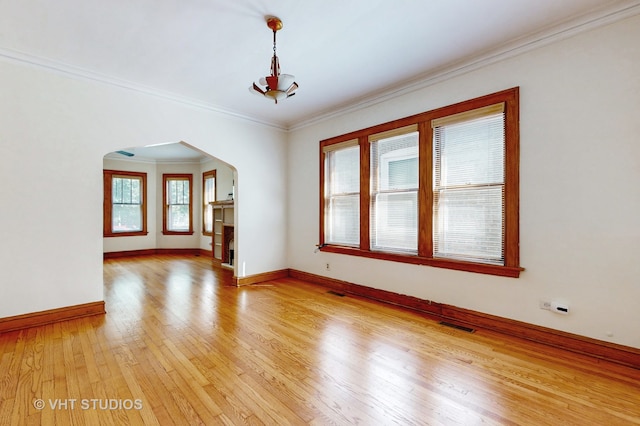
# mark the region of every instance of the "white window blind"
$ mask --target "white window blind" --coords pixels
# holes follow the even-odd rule
[[[142,231],[142,180],[139,178],[123,177],[112,177],[112,233],[125,232]]]
[[[433,121],[434,133],[434,206],[433,229],[434,257],[448,258],[500,265],[504,265],[504,196],[505,132],[503,103],[479,109]]]
[[[327,147],[324,151],[325,155],[325,214],[324,241],[328,244],[351,246],[359,246],[360,234],[360,157],[358,141],[353,140]]]
[[[370,250],[412,253],[417,253],[418,235],[418,188],[419,184],[418,173],[419,158],[418,153],[418,137],[417,126],[410,126],[394,131],[370,136],[371,179],[370,210]]]

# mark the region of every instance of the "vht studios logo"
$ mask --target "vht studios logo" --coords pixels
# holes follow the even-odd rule
[[[138,399],[77,399],[49,399],[48,400],[38,399],[34,400],[33,405],[36,409],[41,410],[48,408],[55,410],[72,410],[76,409],[89,410],[141,410],[143,407],[142,400]]]

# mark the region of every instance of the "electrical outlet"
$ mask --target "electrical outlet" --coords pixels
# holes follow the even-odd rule
[[[540,299],[539,302],[539,308],[545,310],[551,310],[552,306],[550,301],[545,299]]]
[[[325,270],[328,271],[330,270],[330,265],[331,264],[327,263],[325,265]]]

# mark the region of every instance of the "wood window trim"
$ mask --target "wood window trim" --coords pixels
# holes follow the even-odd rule
[[[140,236],[144,236],[148,235],[147,226],[147,174],[143,172],[136,172],[104,169],[103,172],[103,237],[117,237]],[[142,183],[142,230],[131,232],[113,232],[112,227],[112,181],[113,177],[133,177],[141,179]]]
[[[519,87],[509,89],[367,128],[320,141],[319,236],[319,247],[321,251],[413,264],[507,277],[517,278],[524,269],[519,264],[519,98]],[[505,106],[505,166],[504,265],[496,265],[438,258],[433,258],[433,223],[432,219],[433,203],[432,187],[433,171],[433,130],[430,121],[495,104],[502,102]],[[370,203],[369,136],[412,125],[417,125],[420,133],[419,149],[420,153],[419,173],[420,185],[418,197],[419,203],[418,255],[410,255],[374,251],[370,250]],[[325,155],[333,146],[358,138],[360,149],[360,247],[351,247],[325,244],[325,195],[324,191],[325,177]]]
[[[162,200],[163,206],[163,235],[193,235],[193,174],[163,174],[163,184],[162,182],[163,194]],[[169,230],[167,226],[168,212],[169,205],[167,201],[167,182],[170,180],[188,180],[189,184],[189,230],[183,231],[179,231]]]
[[[206,200],[205,193],[206,189],[205,185],[206,179],[210,178],[214,178],[214,199],[213,201],[217,200],[217,183],[216,185],[217,173],[215,169],[204,172],[202,175],[202,198],[203,202],[202,211],[202,234],[205,236],[212,236],[214,232],[207,232],[205,228],[205,218],[207,207],[204,202],[205,198]]]

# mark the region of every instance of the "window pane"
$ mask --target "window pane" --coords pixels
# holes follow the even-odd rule
[[[329,210],[329,214],[327,220],[327,226],[328,234],[326,238],[327,242],[332,244],[355,245],[359,244],[359,195],[346,195],[348,196],[334,197],[330,199]]]
[[[360,237],[359,220],[360,210],[359,201],[360,179],[359,162],[359,145],[327,152],[326,156],[325,217],[325,243],[358,246]]]
[[[211,177],[209,177],[205,179],[204,191],[204,200],[206,204],[215,201],[215,178]]]
[[[213,209],[211,205],[206,205],[204,209],[204,231],[208,233],[214,232],[213,231]]]
[[[418,149],[418,131],[378,140],[371,143],[371,249],[381,251],[404,252],[417,253],[418,239],[418,168],[419,164]]]
[[[169,207],[168,214],[168,229],[174,231],[189,231],[189,205],[173,205]]]
[[[112,232],[123,232],[142,231],[142,212],[141,205],[129,204],[113,204],[112,209]]]
[[[112,202],[115,203],[122,203],[123,201],[123,187],[122,189],[123,183],[122,184],[123,179],[119,178],[112,178]]]
[[[504,115],[501,113],[434,128],[434,208],[433,229],[434,257],[445,257],[487,263],[504,264],[503,238],[504,230]]]
[[[204,232],[211,233],[213,230],[212,206],[208,203],[215,201],[215,177],[208,177],[204,179],[203,198],[203,214]]]
[[[501,264],[503,260],[502,238],[503,230],[503,199],[502,186],[492,188],[467,190],[463,189],[445,190],[441,191],[437,197],[434,226],[434,256],[448,257]]]
[[[114,177],[112,180],[112,200],[114,203],[127,204],[141,204],[141,180],[137,178],[126,178]]]
[[[383,249],[395,251],[416,251],[417,247],[417,231],[418,223],[417,192],[412,192],[388,193],[378,194],[374,203],[376,210],[373,214],[375,218],[375,230],[373,234],[376,237],[372,243],[372,249],[382,250]]]
[[[435,162],[439,169],[439,173],[436,177],[440,186],[470,185],[479,184],[501,183],[504,179],[504,131],[503,114],[493,116],[462,123],[436,128],[435,133],[437,141],[436,148],[441,160]]]
[[[136,204],[140,204],[141,200],[141,183],[139,179],[130,179],[131,193],[130,199],[132,203]]]
[[[175,204],[189,204],[189,180],[169,180],[168,183],[168,204],[172,205]]]
[[[330,190],[330,194],[352,193],[359,192],[360,173],[359,168],[359,146],[353,147],[332,152],[327,154],[329,166]]]

